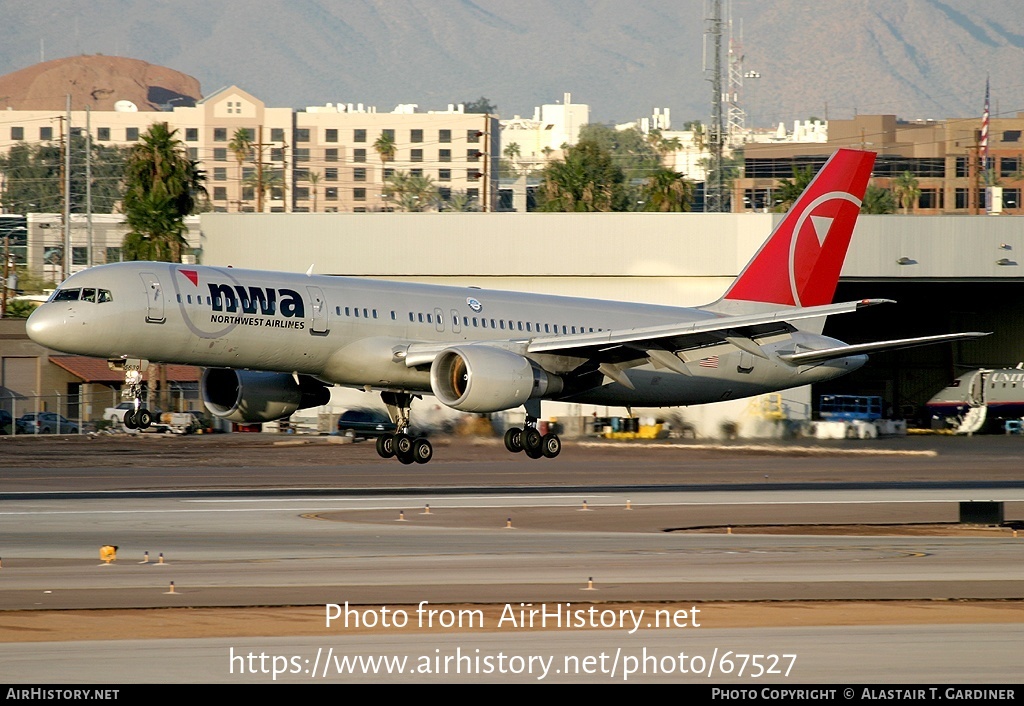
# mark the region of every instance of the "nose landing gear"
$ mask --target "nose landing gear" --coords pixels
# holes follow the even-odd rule
[[[116,363],[118,367],[123,367],[124,375],[124,386],[122,390],[122,399],[134,401],[134,407],[126,411],[123,418],[123,424],[128,429],[145,429],[151,426],[153,419],[152,413],[142,405],[142,373],[148,366],[148,360],[126,359],[110,362],[112,368]]]

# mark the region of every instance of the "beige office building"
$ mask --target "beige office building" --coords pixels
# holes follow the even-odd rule
[[[176,107],[166,112],[143,112],[127,101],[120,101],[115,111],[88,111],[71,107],[72,130],[87,130],[96,144],[127,146],[134,145],[153,123],[167,122],[205,172],[211,210],[221,212],[364,212],[396,210],[396,204],[384,195],[385,179],[397,172],[428,177],[436,187],[442,201],[423,208],[434,211],[461,193],[473,201],[478,210],[494,210],[497,193],[497,174],[500,134],[496,116],[465,113],[453,105],[444,111],[420,112],[410,104],[385,113],[361,104],[330,104],[298,110],[270,107],[238,86],[226,87],[201,100],[193,107]],[[59,142],[65,130],[66,111],[20,111],[10,110],[0,113],[0,153],[6,154],[18,142]],[[382,134],[391,137],[395,154],[383,158],[375,145]],[[235,151],[235,138],[243,128],[251,141],[249,148]]]

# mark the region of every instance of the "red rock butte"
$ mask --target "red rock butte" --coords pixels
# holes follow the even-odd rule
[[[0,77],[0,109],[27,110],[65,110],[66,96],[71,95],[72,109],[80,110],[87,106],[94,110],[114,110],[118,101],[130,101],[141,111],[157,111],[175,107],[191,106],[202,97],[199,80],[175,70],[130,58],[99,55],[82,55],[43,62]]]

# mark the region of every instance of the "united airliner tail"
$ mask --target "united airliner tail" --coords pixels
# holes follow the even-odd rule
[[[727,309],[733,313],[745,311],[747,302],[800,307],[817,306],[831,303],[875,159],[875,153],[841,148],[828,160],[720,300],[708,309]]]

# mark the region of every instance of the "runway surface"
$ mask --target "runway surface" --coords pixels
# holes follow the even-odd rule
[[[862,601],[866,600],[1003,601],[1019,615],[1024,573],[1024,531],[1014,536],[1013,522],[1024,518],[1018,439],[939,439],[932,449],[919,439],[824,450],[728,450],[567,446],[554,463],[513,458],[492,445],[453,444],[439,448],[430,467],[409,468],[377,459],[366,446],[316,442],[281,446],[236,437],[215,446],[210,440],[120,440],[103,454],[100,441],[67,440],[61,456],[50,446],[4,445],[0,491],[0,611],[120,608],[352,604],[377,613],[387,606],[471,604],[624,605],[637,601],[712,608],[720,601]],[[985,682],[1016,679],[1017,669],[1007,642],[1021,643],[1023,623],[1010,619],[999,625],[975,623],[928,628],[956,635],[952,638],[907,625],[858,629],[819,627],[796,633],[776,627],[644,632],[639,642],[618,626],[560,632],[546,640],[503,628],[487,636],[455,629],[407,638],[408,655],[470,648],[491,655],[501,643],[535,656],[585,650],[666,650],[700,637],[699,650],[732,644],[761,653],[798,650],[799,681],[887,681],[915,665],[948,681]],[[184,681],[272,681],[266,672],[232,672],[223,647],[289,654],[300,661],[328,644],[348,653],[398,653],[386,630],[373,637],[327,631],[314,639],[247,638],[162,641],[161,670],[169,659]],[[90,648],[88,642],[45,642],[20,651],[15,628],[0,628],[0,655],[25,665],[16,672],[30,681],[91,681],[87,666],[116,649],[143,681],[155,673],[144,633]],[[1005,502],[1006,527],[957,527],[961,501]],[[486,674],[402,674],[410,680],[528,680],[526,673]],[[901,649],[899,660],[877,659],[869,646],[883,634],[887,649]],[[99,547],[117,545],[117,562],[101,565]],[[309,680],[303,667],[276,679]],[[659,680],[685,681],[693,675],[660,673]],[[371,678],[336,673],[325,678],[347,681]],[[559,679],[609,680],[594,673]],[[50,658],[59,650],[61,669]]]

